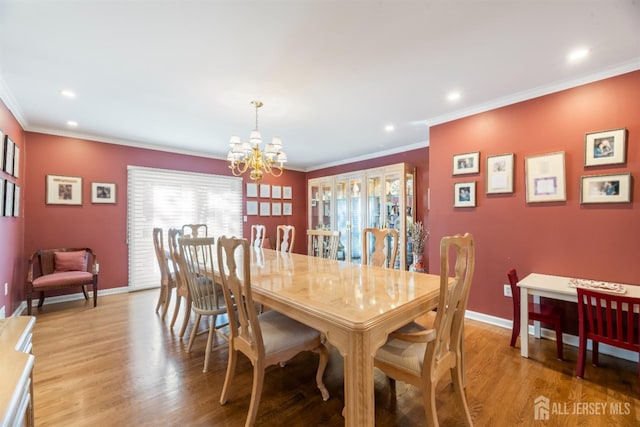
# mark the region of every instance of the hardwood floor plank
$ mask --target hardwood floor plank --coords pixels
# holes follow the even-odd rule
[[[189,329],[183,340],[177,336],[179,325],[172,332],[154,311],[157,289],[127,294],[103,296],[95,309],[90,302],[76,301],[46,306],[38,311],[33,340],[35,357],[34,382],[35,419],[38,426],[186,426],[243,426],[248,408],[252,379],[252,366],[246,358],[240,356],[235,381],[228,404],[222,407],[218,402],[226,370],[228,347],[222,338],[215,341],[208,372],[202,373],[206,335],[197,336],[191,353],[186,352]],[[465,326],[467,396],[473,421],[477,426],[534,426],[538,425],[571,426],[637,426],[640,421],[640,393],[636,363],[601,355],[601,367],[587,366],[584,380],[574,377],[578,349],[565,345],[565,361],[555,360],[555,342],[530,338],[530,359],[520,358],[519,348],[509,348],[510,331],[469,320]],[[333,349],[325,376],[325,384],[331,394],[330,401],[323,402],[314,380],[318,359],[313,353],[299,355],[282,368],[274,365],[267,370],[256,426],[339,426],[345,424],[341,414],[344,400],[342,357]],[[376,426],[422,426],[425,422],[422,394],[414,387],[397,382],[395,396],[391,391],[388,381],[379,370],[375,373]],[[438,386],[437,406],[441,426],[461,426],[450,383],[443,381]],[[548,422],[534,419],[534,399],[541,395],[549,398],[551,412]],[[606,406],[604,414],[557,413],[560,409],[589,411],[589,404]]]

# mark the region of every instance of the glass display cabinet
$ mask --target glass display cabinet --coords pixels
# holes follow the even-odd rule
[[[341,236],[337,259],[356,263],[360,263],[362,258],[362,229],[366,227],[385,228],[395,228],[399,233],[399,253],[396,259],[395,268],[406,269],[411,262],[411,248],[408,247],[407,226],[413,222],[414,206],[414,184],[415,168],[405,163],[393,165],[308,180],[309,198],[309,227],[336,230],[341,231]],[[329,207],[326,211],[319,208],[320,203]]]

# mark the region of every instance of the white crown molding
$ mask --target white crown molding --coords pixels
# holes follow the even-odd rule
[[[28,125],[24,116],[18,104],[5,82],[0,74],[0,101],[2,101],[13,115],[23,129],[27,129]]]
[[[541,86],[477,105],[425,120],[426,126],[432,126],[448,122],[517,103],[590,83],[634,71],[640,69],[640,57],[614,67],[601,70],[591,74],[569,80],[559,81],[549,85]]]

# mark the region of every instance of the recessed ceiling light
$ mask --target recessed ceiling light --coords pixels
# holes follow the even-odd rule
[[[67,98],[75,98],[76,96],[75,92],[72,91],[67,89],[64,89],[60,91],[60,93],[61,95]]]
[[[569,53],[568,58],[571,61],[577,61],[586,57],[589,53],[589,49],[587,48],[580,48],[574,50]]]
[[[78,122],[71,120],[70,120],[66,122],[67,126],[72,127],[76,127],[78,126]]]
[[[452,92],[447,95],[447,99],[450,101],[455,101],[460,99],[461,97],[461,93],[457,91],[453,92]]]
[[[387,132],[392,132],[396,129],[395,128],[393,124],[389,124],[385,126],[384,129]]]

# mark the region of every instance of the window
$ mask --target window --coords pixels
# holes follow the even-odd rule
[[[178,171],[129,166],[128,171],[127,220],[129,256],[129,288],[135,290],[160,286],[160,274],[153,246],[152,231],[154,227],[162,227],[166,246],[167,232],[170,227],[181,228],[183,224],[194,223],[207,223],[209,234],[217,238],[222,235],[242,237],[242,178]]]

